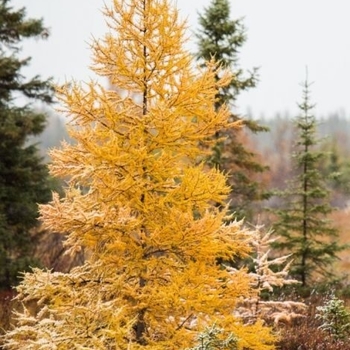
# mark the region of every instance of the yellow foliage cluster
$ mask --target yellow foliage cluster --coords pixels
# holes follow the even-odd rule
[[[203,147],[218,130],[240,126],[228,121],[230,111],[224,106],[216,111],[214,107],[218,88],[228,83],[232,77],[227,73],[219,74],[220,67],[210,61],[205,69],[194,67],[191,55],[183,49],[185,25],[179,21],[177,10],[166,0],[115,0],[104,11],[110,31],[103,39],[92,42],[94,57],[93,70],[110,81],[116,87],[107,89],[93,81],[83,86],[75,83],[57,89],[58,96],[71,120],[70,133],[76,140],[75,145],[62,144],[62,148],[52,151],[51,174],[69,178],[64,199],[55,194],[52,203],[41,207],[42,220],[48,228],[67,233],[66,245],[73,251],[82,249],[89,250],[89,259],[81,266],[66,274],[37,270],[26,274],[18,290],[20,300],[36,299],[42,308],[36,316],[25,312],[18,315],[19,326],[6,335],[7,349],[153,349],[183,349],[194,344],[195,336],[206,326],[214,323],[232,333],[239,339],[239,349],[273,350],[274,335],[261,322],[246,325],[233,313],[238,299],[254,295],[249,276],[244,269],[232,273],[217,265],[217,259],[248,255],[252,236],[238,221],[228,221],[226,209],[219,209],[215,203],[224,201],[229,191],[225,176],[216,170],[207,168],[203,163],[206,153]]]

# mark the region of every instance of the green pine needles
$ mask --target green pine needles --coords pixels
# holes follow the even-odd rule
[[[20,52],[20,45],[23,40],[29,38],[41,38],[45,30],[42,20],[26,19],[25,9],[15,10],[9,6],[9,0],[0,0],[0,288],[9,288],[17,282],[19,272],[27,269],[36,263],[32,260],[33,240],[30,231],[38,225],[38,212],[37,203],[47,202],[50,198],[51,194],[47,169],[40,156],[36,145],[28,143],[28,138],[41,133],[44,129],[46,116],[34,110],[30,104],[18,105],[18,96],[22,96],[27,101],[39,100],[48,103],[52,102],[52,89],[50,80],[42,81],[38,75],[30,79],[24,77],[22,71],[30,62],[30,58],[22,58]]]
[[[343,300],[339,299],[333,294],[323,305],[316,308],[317,312],[316,314],[316,318],[321,320],[322,324],[319,328],[327,332],[336,340],[344,340],[349,339],[350,333],[350,312],[345,306]]]
[[[239,54],[242,47],[247,40],[245,28],[241,19],[231,19],[231,8],[228,0],[212,0],[210,4],[199,17],[199,23],[200,27],[196,34],[198,49],[196,55],[197,59],[203,64],[213,58],[232,73],[233,78],[229,84],[220,88],[218,92],[215,104],[216,110],[225,103],[233,108],[236,100],[240,93],[256,86],[258,78],[256,67],[249,72],[244,71],[239,65]],[[240,130],[230,130],[216,133],[215,137],[217,141],[208,160],[209,164],[229,174],[229,181],[232,191],[230,198],[230,210],[235,213],[235,217],[251,219],[252,215],[251,210],[252,202],[262,199],[263,195],[262,187],[258,180],[258,175],[268,168],[261,164],[255,154],[247,146],[245,135],[245,130],[255,133],[269,130],[254,121],[231,113],[230,120],[240,120],[244,127]],[[217,76],[217,80],[221,79]]]
[[[206,327],[206,329],[201,333],[199,335],[197,339],[198,343],[195,347],[186,350],[238,350],[238,340],[235,335],[231,333],[224,337],[224,331],[218,327],[214,323],[214,325]]]
[[[218,104],[231,103],[236,100],[240,92],[256,86],[257,82],[257,69],[255,68],[248,74],[238,67],[239,60],[238,55],[241,48],[247,40],[246,31],[242,19],[230,19],[231,13],[230,5],[228,0],[212,0],[208,8],[205,8],[203,14],[199,14],[199,22],[200,28],[196,34],[198,50],[197,54],[198,60],[209,60],[214,56],[216,61],[220,61],[225,67],[231,68],[235,78],[227,86],[222,88],[220,94]]]
[[[293,158],[295,169],[295,176],[287,185],[285,190],[273,193],[282,199],[282,203],[275,212],[277,216],[277,221],[274,225],[275,233],[282,238],[273,244],[274,248],[293,254],[293,264],[291,268],[291,275],[301,281],[302,286],[310,285],[314,279],[328,279],[332,277],[332,264],[337,257],[337,253],[345,248],[337,242],[338,232],[332,225],[327,216],[333,211],[329,203],[329,194],[324,179],[319,170],[319,164],[325,153],[318,151],[319,140],[316,134],[317,121],[312,112],[313,106],[310,101],[310,83],[306,80],[303,85],[303,100],[299,105],[300,115],[294,120],[297,136]]]

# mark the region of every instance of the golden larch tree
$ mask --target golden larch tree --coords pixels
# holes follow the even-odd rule
[[[93,70],[110,81],[117,89],[107,89],[95,82],[84,84],[71,83],[57,90],[65,112],[71,117],[69,133],[77,142],[73,145],[63,143],[61,149],[52,151],[51,174],[69,179],[63,199],[55,193],[51,203],[40,207],[42,219],[48,229],[68,233],[66,243],[71,253],[84,249],[88,256],[84,264],[64,273],[36,269],[26,274],[17,289],[19,300],[37,300],[39,311],[32,315],[27,309],[17,315],[18,325],[5,336],[6,349],[153,349],[184,349],[193,345],[199,332],[213,324],[237,336],[239,349],[273,349],[274,335],[259,321],[245,325],[235,313],[236,302],[255,293],[246,270],[232,272],[218,265],[217,261],[248,254],[252,234],[235,221],[228,223],[227,211],[214,204],[224,201],[229,191],[225,176],[215,169],[207,169],[204,165],[205,154],[203,144],[212,140],[211,136],[221,129],[240,126],[228,122],[229,110],[224,106],[215,111],[215,97],[219,88],[230,82],[229,74],[218,74],[219,67],[210,62],[202,69],[194,67],[191,55],[183,49],[185,25],[179,20],[177,10],[166,0],[116,0],[103,10],[110,30],[102,40],[94,40],[91,46],[94,54]]]

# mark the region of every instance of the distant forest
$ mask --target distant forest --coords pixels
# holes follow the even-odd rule
[[[283,188],[287,180],[292,176],[293,172],[291,165],[295,136],[294,126],[292,122],[294,117],[287,113],[282,114],[278,114],[271,118],[265,118],[258,120],[259,124],[268,127],[269,131],[254,133],[248,130],[243,130],[241,137],[246,147],[258,155],[261,163],[269,167],[269,169],[261,175],[259,181],[264,183],[264,186],[267,190],[273,188]],[[348,206],[350,199],[350,139],[346,136],[350,134],[350,118],[343,114],[335,113],[319,119],[318,130],[318,135],[321,140],[320,146],[327,155],[321,165],[320,171],[324,173],[325,177],[329,177],[329,188],[332,192],[332,205],[342,209]],[[74,142],[67,133],[66,121],[62,116],[51,110],[46,110],[49,115],[47,127],[41,135],[31,140],[31,142],[39,143],[41,153],[45,160],[49,162],[48,150],[55,147],[59,147],[61,141]],[[338,172],[337,179],[331,176],[333,172]]]
[[[320,140],[319,147],[326,155],[320,164],[320,170],[327,180],[329,189],[332,194],[332,206],[342,209],[348,206],[350,195],[350,140],[348,136],[350,133],[350,118],[343,114],[334,113],[326,117],[318,119],[317,134]],[[250,133],[247,136],[249,147],[261,157],[261,162],[268,166],[269,170],[265,176],[264,180],[266,188],[276,188],[283,189],[286,182],[293,176],[292,159],[294,151],[296,131],[293,123],[294,117],[286,113],[282,115],[278,114],[271,118],[258,120],[260,124],[268,127],[269,131],[254,134]]]

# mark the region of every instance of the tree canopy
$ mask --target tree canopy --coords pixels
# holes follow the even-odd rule
[[[232,78],[211,61],[200,70],[194,69],[192,56],[183,49],[185,24],[179,21],[177,10],[167,0],[118,0],[105,7],[104,12],[110,31],[103,39],[92,42],[95,72],[106,77],[116,88],[107,89],[95,82],[84,84],[73,83],[58,90],[58,96],[72,120],[69,131],[77,142],[52,151],[51,174],[70,178],[63,199],[56,194],[50,204],[41,206],[42,219],[47,227],[60,232],[68,232],[66,243],[71,252],[84,249],[89,257],[84,264],[64,274],[36,269],[24,275],[24,280],[17,288],[20,300],[38,300],[40,311],[31,317],[26,309],[18,315],[19,326],[6,335],[6,348],[56,349],[182,349],[195,345],[198,334],[212,323],[223,329],[223,336],[233,333],[240,349],[246,348],[263,350],[273,349],[274,334],[260,321],[245,323],[234,312],[238,299],[255,294],[246,270],[230,270],[217,265],[217,257],[225,259],[248,254],[252,234],[241,226],[240,222],[229,220],[226,207],[218,208],[215,202],[224,202],[229,191],[225,177],[220,171],[206,167],[204,161],[207,154],[199,144],[212,142],[212,137],[219,129],[239,127],[237,123],[229,121],[230,112],[225,105],[215,108],[214,104],[218,89],[228,84]]]

